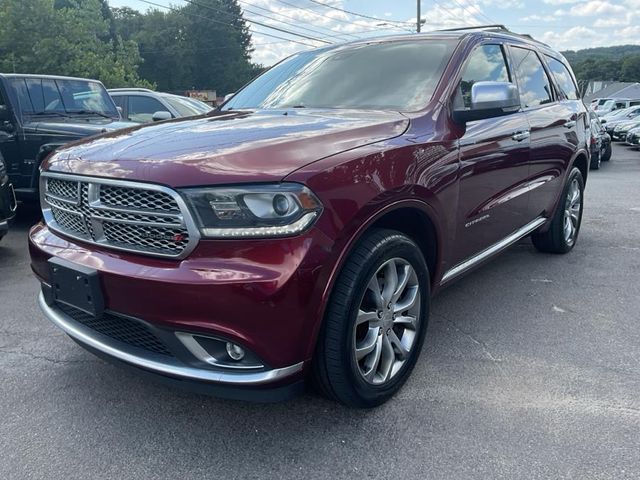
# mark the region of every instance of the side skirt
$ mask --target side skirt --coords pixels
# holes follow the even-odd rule
[[[460,276],[474,267],[507,248],[519,240],[533,232],[549,219],[543,217],[539,217],[522,227],[503,239],[478,253],[448,270],[444,275],[440,283],[441,286]]]

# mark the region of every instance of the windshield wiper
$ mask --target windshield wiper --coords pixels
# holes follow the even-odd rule
[[[92,110],[82,109],[84,110],[78,110],[68,111],[68,113],[75,114],[91,114],[100,116],[104,118],[111,119],[113,119],[113,117],[98,111]]]
[[[71,116],[65,113],[53,111],[42,111],[38,112],[24,112],[29,115],[36,116],[58,116],[68,118],[72,117]]]

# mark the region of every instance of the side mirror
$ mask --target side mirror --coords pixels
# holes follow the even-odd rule
[[[461,123],[465,123],[470,121],[498,117],[510,114],[516,112],[520,109],[520,101],[518,91],[515,85],[509,82],[500,82],[485,81],[474,83],[471,90],[471,108],[456,108],[453,113],[455,120]]]
[[[235,92],[231,93],[230,93],[224,96],[223,101],[223,103],[228,101],[230,99],[235,95]]]
[[[120,116],[121,118],[123,113],[123,108],[120,106],[116,106],[116,110],[117,110]]]
[[[166,120],[173,118],[171,113],[168,111],[157,111],[153,114],[152,119],[154,122]]]

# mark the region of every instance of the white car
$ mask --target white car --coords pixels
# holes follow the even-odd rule
[[[107,90],[121,112],[123,119],[138,123],[143,123],[204,114],[212,110],[211,106],[201,101],[187,97],[140,88],[120,88]]]
[[[633,106],[640,105],[640,99],[611,99],[607,100],[602,104],[599,103],[594,107],[594,111],[601,117],[610,112],[617,111],[615,110],[625,109]]]

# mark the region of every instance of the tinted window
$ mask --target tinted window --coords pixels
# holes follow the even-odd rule
[[[474,50],[464,68],[460,86],[462,97],[464,101],[465,107],[471,108],[471,92],[473,84],[479,81],[492,81],[509,82],[510,80],[508,71],[502,47],[498,45],[482,45]]]
[[[42,89],[42,81],[39,79],[26,79],[25,81],[30,102],[33,107],[34,111],[44,111],[44,103]]]
[[[166,111],[166,108],[157,100],[153,98],[144,96],[134,95],[129,97],[128,110],[128,117],[130,121],[142,123],[151,122],[154,113],[160,111]]]
[[[565,65],[561,62],[551,57],[547,57],[549,68],[559,87],[566,97],[567,99],[576,100],[579,98],[577,88],[574,82],[571,74]]]
[[[305,52],[294,55],[269,70],[238,93],[224,106],[222,110],[257,108],[288,108],[293,107],[377,109],[407,111],[416,110],[425,107],[436,88],[457,41],[441,40],[430,40],[402,41],[367,44]]]
[[[175,109],[181,117],[184,117],[196,115],[204,113],[209,110],[204,110],[198,109],[185,98],[177,96],[167,96],[169,95],[163,97],[165,102]]]
[[[127,98],[126,96],[122,95],[118,95],[116,96],[112,96],[112,98],[117,106],[123,109],[124,109]]]
[[[44,106],[44,111],[63,111],[64,109],[63,102],[55,82],[52,80],[43,80],[41,85],[43,94]]]
[[[18,78],[12,78],[10,84],[16,97],[21,114],[30,114],[46,112],[55,112],[71,114],[81,112],[93,111],[115,117],[119,116],[112,101],[105,89],[100,83],[82,80],[60,79]]]
[[[550,83],[545,71],[540,60],[534,51],[516,47],[513,47],[514,70],[518,80],[521,102],[524,107],[533,107],[553,102]]]

